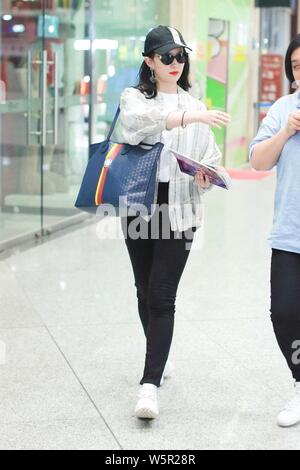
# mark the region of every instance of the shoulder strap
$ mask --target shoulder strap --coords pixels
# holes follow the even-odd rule
[[[110,140],[111,136],[113,132],[118,118],[120,113],[120,107],[119,105],[116,112],[112,123],[107,137],[107,140]],[[152,147],[155,145],[153,144],[149,144],[141,142],[139,145],[142,145]]]
[[[117,120],[119,116],[120,111],[120,107],[119,105],[116,112],[112,123],[107,137],[107,140],[110,140],[112,134],[114,130]]]

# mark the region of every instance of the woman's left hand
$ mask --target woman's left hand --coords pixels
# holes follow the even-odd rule
[[[200,170],[195,174],[194,179],[195,177],[195,182],[201,186],[201,188],[206,189],[210,187],[211,185],[211,184],[207,176]]]

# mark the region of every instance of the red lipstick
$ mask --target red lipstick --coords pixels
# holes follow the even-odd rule
[[[169,74],[174,75],[174,76],[179,74],[179,72],[175,71],[173,72],[169,72]]]

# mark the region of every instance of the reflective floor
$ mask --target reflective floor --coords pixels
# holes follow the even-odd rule
[[[137,420],[133,415],[144,359],[144,339],[138,319],[136,299],[130,263],[123,239],[108,240],[103,238],[104,225],[96,222],[26,251],[16,253],[0,262],[0,377],[0,449],[300,449],[300,425],[284,430],[276,426],[276,413],[293,391],[289,372],[276,344],[269,318],[269,273],[270,251],[266,241],[272,220],[273,195],[275,178],[271,176],[258,181],[235,180],[232,191],[214,190],[206,196],[206,221],[203,231],[199,231],[178,289],[174,338],[170,356],[176,367],[174,377],[167,379],[159,390],[160,417],[151,423]]]

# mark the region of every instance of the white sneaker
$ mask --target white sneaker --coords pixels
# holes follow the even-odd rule
[[[135,415],[139,418],[144,418],[153,419],[157,417],[159,413],[158,407],[157,394],[157,387],[153,384],[147,383],[143,383],[139,391],[139,398],[136,406],[134,411]]]
[[[299,422],[300,422],[300,382],[295,382],[295,395],[285,406],[279,413],[277,418],[277,422],[279,426],[286,427],[291,426]]]
[[[164,381],[164,379],[172,377],[173,373],[175,368],[172,362],[168,359],[165,365],[165,366],[161,380],[160,385],[162,385]]]

